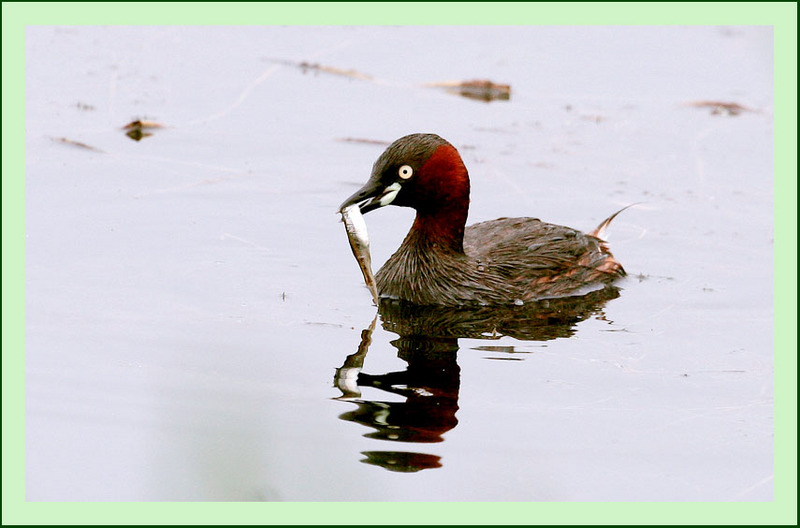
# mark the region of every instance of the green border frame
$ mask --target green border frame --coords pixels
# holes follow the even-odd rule
[[[797,230],[797,6],[795,2],[653,3],[518,3],[370,3],[30,3],[2,2],[2,494],[2,523],[9,524],[368,524],[381,520],[393,524],[797,524]],[[766,503],[363,503],[356,505],[345,503],[26,503],[24,452],[24,237],[25,111],[25,26],[48,25],[158,25],[278,24],[419,25],[423,24],[638,25],[769,25],[774,27],[775,67],[775,165],[774,194],[775,284],[774,324],[775,332],[775,457],[774,502]]]

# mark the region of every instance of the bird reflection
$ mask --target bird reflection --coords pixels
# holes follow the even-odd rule
[[[507,335],[523,341],[544,341],[573,336],[578,322],[601,313],[606,302],[619,296],[619,288],[607,287],[584,296],[545,300],[520,306],[502,307],[452,308],[432,306],[419,306],[382,299],[377,316],[362,333],[358,350],[346,358],[344,363],[335,373],[334,384],[343,393],[339,399],[356,404],[356,409],[340,415],[340,419],[359,423],[372,429],[365,437],[389,441],[422,444],[442,442],[444,434],[456,427],[460,381],[460,368],[457,362],[458,338],[496,339]],[[384,329],[400,336],[390,343],[398,350],[398,357],[407,363],[406,370],[381,374],[369,374],[362,372],[364,361],[379,316]],[[423,453],[390,450],[361,452],[366,457],[362,462],[383,467],[391,471],[410,472],[441,467],[440,457]],[[363,387],[369,387],[403,397],[403,401],[383,401],[362,398]]]

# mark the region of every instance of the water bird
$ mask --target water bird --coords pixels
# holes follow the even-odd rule
[[[398,300],[420,305],[464,306],[519,305],[544,299],[580,295],[609,285],[627,274],[621,264],[613,257],[604,239],[604,232],[619,210],[588,234],[568,227],[547,223],[535,218],[501,218],[466,226],[470,197],[470,182],[467,169],[457,149],[442,137],[428,133],[415,133],[396,139],[377,159],[366,184],[341,204],[340,211],[356,206],[362,214],[390,205],[414,208],[417,216],[402,244],[374,276],[380,298]]]

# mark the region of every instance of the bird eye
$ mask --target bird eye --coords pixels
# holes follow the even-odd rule
[[[403,179],[408,179],[412,176],[413,172],[413,170],[411,166],[407,165],[404,165],[399,168],[398,173],[399,177]]]

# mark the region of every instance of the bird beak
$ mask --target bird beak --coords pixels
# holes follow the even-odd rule
[[[340,211],[351,205],[358,204],[361,213],[363,214],[373,210],[390,204],[394,199],[401,188],[400,183],[396,182],[389,185],[385,186],[377,179],[370,179],[362,188],[347,199],[340,205]]]

